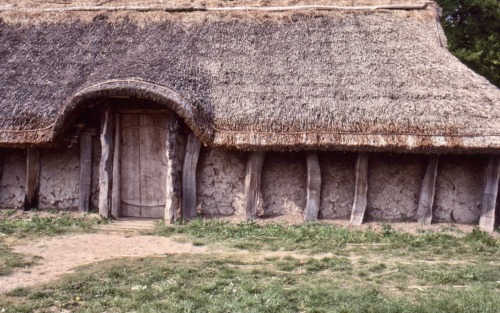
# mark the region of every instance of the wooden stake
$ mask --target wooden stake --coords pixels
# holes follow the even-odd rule
[[[169,119],[166,147],[167,164],[166,173],[166,202],[164,220],[166,224],[173,224],[177,218],[177,212],[180,203],[179,194],[180,189],[178,175],[179,170],[178,159],[178,152],[177,137],[179,125],[177,118],[173,113]]]
[[[88,212],[91,192],[92,163],[92,136],[95,135],[95,130],[91,129],[87,129],[82,132],[80,139],[80,167],[79,190],[79,212]]]
[[[422,184],[420,193],[420,197],[417,212],[417,216],[418,222],[422,225],[431,225],[433,212],[433,205],[435,194],[435,187],[438,167],[439,159],[437,155],[431,155]]]
[[[114,140],[113,163],[113,171],[111,205],[111,216],[114,218],[118,218],[120,214],[121,194],[121,177],[120,173],[121,165],[121,127],[121,116],[118,112],[115,115],[115,135]]]
[[[99,214],[104,218],[108,218],[111,207],[110,204],[110,191],[112,175],[112,161],[113,133],[113,113],[112,106],[106,103],[101,112],[101,131],[100,135],[101,147],[101,157],[99,167]]]
[[[358,156],[355,169],[356,176],[354,201],[352,211],[350,222],[351,225],[361,225],[363,221],[367,203],[368,177],[368,153],[359,153]]]
[[[38,148],[31,148],[27,150],[27,158],[26,181],[26,191],[24,205],[24,209],[27,210],[38,207],[38,197],[40,173],[40,153]]]
[[[499,179],[500,173],[500,156],[491,156],[487,165],[485,173],[485,186],[483,195],[482,208],[479,224],[479,228],[484,231],[493,232],[495,224],[495,212],[497,200]]]
[[[303,217],[304,221],[313,221],[318,219],[318,215],[320,206],[321,178],[321,171],[318,159],[318,155],[316,151],[310,151],[307,155],[307,196],[307,201],[306,206]]]
[[[257,218],[257,211],[260,193],[261,183],[261,175],[265,153],[265,152],[260,151],[250,153],[247,163],[245,182],[245,204],[246,216],[249,220]]]
[[[184,159],[182,178],[182,217],[188,219],[196,217],[196,171],[201,145],[200,140],[193,134],[189,134],[187,140],[186,151]]]

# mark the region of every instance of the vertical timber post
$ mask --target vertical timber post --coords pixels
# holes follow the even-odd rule
[[[303,220],[306,221],[313,221],[318,219],[318,215],[320,206],[321,182],[321,171],[318,159],[317,151],[309,151],[307,154],[307,198],[306,207],[304,211]]]
[[[3,154],[1,150],[0,151],[0,181],[1,181],[3,174],[4,163]]]
[[[495,212],[497,200],[499,179],[500,173],[500,156],[491,156],[487,165],[485,173],[485,186],[483,195],[482,208],[479,224],[479,228],[484,231],[490,232],[494,232],[495,220]]]
[[[355,191],[354,200],[350,222],[351,225],[361,225],[363,221],[364,216],[367,204],[368,177],[368,153],[359,153],[356,163],[355,172]]]
[[[180,202],[179,196],[180,192],[179,179],[178,175],[179,171],[177,137],[179,126],[177,118],[174,114],[171,114],[169,120],[166,146],[167,167],[166,170],[166,202],[164,218],[164,222],[167,224],[173,224],[177,218],[177,212]]]
[[[121,201],[121,177],[120,173],[121,161],[120,162],[121,156],[121,117],[120,113],[115,113],[115,133],[114,142],[112,178],[112,184],[111,207],[111,216],[114,218],[118,218]]]
[[[433,206],[435,194],[435,187],[438,168],[439,159],[437,155],[433,155],[429,157],[429,161],[422,184],[420,192],[420,197],[418,205],[417,213],[417,217],[418,221],[421,225],[431,225],[433,213]]]
[[[101,128],[100,133],[101,149],[101,157],[99,167],[99,214],[104,218],[108,218],[111,209],[110,202],[110,194],[112,175],[112,159],[113,137],[113,113],[112,106],[106,103],[101,112]]]
[[[26,191],[24,205],[24,209],[28,210],[32,208],[36,208],[38,205],[38,197],[40,174],[40,152],[38,148],[31,148],[27,150],[26,187]]]
[[[245,204],[246,218],[250,220],[257,218],[257,211],[260,193],[261,185],[261,174],[264,160],[265,156],[265,152],[257,151],[250,154],[247,162],[245,182]]]
[[[78,207],[80,212],[89,212],[89,205],[91,190],[92,164],[92,138],[95,134],[95,129],[84,129],[80,137],[80,166],[79,189],[79,203]]]
[[[188,219],[196,217],[196,170],[201,146],[201,142],[194,134],[190,133],[187,139],[186,149],[183,166],[182,181],[182,217]]]

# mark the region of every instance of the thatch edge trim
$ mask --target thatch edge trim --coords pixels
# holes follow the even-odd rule
[[[34,8],[18,9],[14,6],[8,6],[4,7],[0,6],[0,12],[21,11],[31,13],[71,12],[78,11],[127,11],[150,12],[158,11],[174,13],[203,12],[224,12],[247,11],[281,12],[288,11],[310,10],[333,11],[339,10],[352,11],[364,11],[387,10],[422,10],[426,9],[428,5],[434,3],[431,1],[423,1],[418,4],[394,4],[382,5],[360,6],[346,6],[324,5],[318,5],[314,4],[310,5],[280,6],[261,6],[207,7],[176,7],[154,6],[101,6],[97,5],[93,6],[78,6],[70,7]]]
[[[149,82],[136,79],[115,79],[88,86],[74,94],[68,104],[63,106],[52,128],[52,138],[57,138],[64,130],[72,119],[79,113],[82,105],[94,99],[121,96],[127,96],[141,98],[153,101],[175,112],[191,129],[202,141],[209,142],[212,140],[213,132],[209,122],[204,120],[206,117],[199,113],[191,103],[179,94],[170,88]]]

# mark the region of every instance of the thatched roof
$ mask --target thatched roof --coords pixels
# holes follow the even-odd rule
[[[500,152],[500,90],[463,65],[447,51],[442,30],[436,21],[436,8],[432,4],[421,10],[295,10],[280,12],[240,11],[163,12],[165,8],[212,7],[229,4],[235,6],[255,3],[248,0],[222,1],[209,0],[179,1],[138,1],[133,5],[156,7],[152,10],[80,11],[76,7],[96,5],[96,1],[66,1],[62,4],[33,1],[2,0],[0,7],[0,146],[52,145],[85,105],[102,97],[127,95],[151,99],[174,110],[207,145],[246,149],[315,149],[462,152]],[[344,5],[389,4],[397,1],[315,1],[316,4]],[[262,1],[266,5],[304,4],[298,1]],[[125,0],[106,2],[109,8],[131,3]]]

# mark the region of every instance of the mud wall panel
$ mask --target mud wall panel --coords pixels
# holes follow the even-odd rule
[[[79,191],[79,150],[78,145],[74,145],[70,148],[44,149],[41,152],[41,156],[40,160],[41,164],[39,195],[39,209],[77,209],[78,205]]]
[[[2,150],[4,162],[3,174],[0,180],[0,208],[20,208],[23,204],[25,193],[26,171],[26,152],[23,150],[10,150]]]
[[[222,216],[227,215],[244,216],[244,185],[246,154],[242,152],[229,151],[218,149],[210,149],[203,147],[202,148],[197,169],[197,211],[204,215],[209,215]]]
[[[484,172],[487,159],[483,156],[441,156],[436,184],[436,195],[434,207],[434,221],[441,222],[477,223],[479,220],[483,189]]]
[[[281,153],[273,152],[266,153],[262,173],[262,183],[261,187],[262,195],[261,199],[263,214],[266,216],[289,215],[301,215],[306,205],[306,195],[307,191],[306,187],[307,181],[306,154],[303,152],[285,152]]]
[[[418,204],[420,190],[425,171],[427,158],[424,156],[405,154],[371,154],[369,161],[368,188],[368,199],[366,216],[366,220],[414,220]]]
[[[356,158],[356,154],[352,153],[324,152],[320,152],[319,156],[322,178],[321,200],[319,217],[326,219],[349,219],[353,203],[355,174],[354,170]]]

